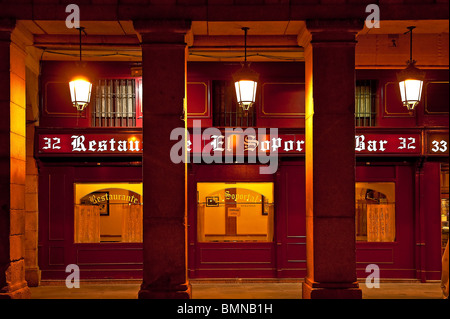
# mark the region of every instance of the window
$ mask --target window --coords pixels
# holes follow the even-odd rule
[[[245,111],[238,105],[234,85],[232,82],[226,81],[213,81],[212,85],[213,87],[213,97],[212,101],[213,107],[213,123],[214,127],[251,127],[256,125],[256,109],[254,104],[248,111]]]
[[[138,108],[140,100],[138,101],[140,94],[136,94],[139,90],[136,85],[136,79],[104,79],[99,80],[95,88],[95,105],[92,111],[92,126],[97,127],[135,127],[140,111]]]
[[[444,252],[447,242],[449,238],[449,165],[450,164],[446,163],[441,165],[441,173],[440,184],[441,194],[441,226],[442,252]]]
[[[356,80],[355,109],[355,126],[376,126],[376,81],[370,80]]]
[[[357,241],[374,242],[391,242],[395,241],[395,183],[371,182],[372,183],[357,182],[356,185],[356,237]]]
[[[81,243],[129,242],[142,242],[143,231],[142,228],[143,213],[142,209],[143,205],[142,196],[142,183],[107,183],[103,184],[97,183],[75,183],[74,232],[74,243]]]
[[[198,183],[197,188],[198,194],[197,217],[198,222],[197,226],[198,242],[269,242],[273,241],[273,219],[274,211],[273,188],[273,183]]]

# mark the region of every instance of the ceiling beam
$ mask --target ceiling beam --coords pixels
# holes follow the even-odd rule
[[[365,19],[368,15],[365,11],[366,6],[370,1],[343,3],[343,1],[330,1],[323,3],[317,0],[317,3],[299,4],[293,4],[289,1],[276,4],[266,4],[263,0],[257,5],[241,5],[237,4],[217,5],[205,1],[199,5],[197,0],[194,5],[186,1],[181,4],[157,5],[149,5],[146,1],[140,4],[135,1],[124,0],[113,4],[79,4],[82,20],[87,21],[109,21],[147,19],[186,19],[194,21],[276,21],[322,19]],[[378,0],[380,10],[383,20],[410,20],[449,19],[449,3],[410,3],[406,1],[400,3],[384,0]],[[31,20],[65,20],[67,16],[65,4],[59,4],[58,0],[49,0],[43,3],[34,1],[25,2],[19,1],[13,2],[9,1],[0,3],[0,18],[9,18]]]
[[[140,43],[136,35],[88,35],[86,36],[82,36],[81,42],[83,47],[90,48],[119,47],[117,48],[128,47],[139,47]],[[61,47],[70,48],[79,47],[80,43],[80,39],[78,35],[50,35],[34,35],[34,44],[36,47],[55,48],[63,48]]]

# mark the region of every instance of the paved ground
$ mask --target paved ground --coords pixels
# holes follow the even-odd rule
[[[301,282],[231,282],[191,281],[192,287],[192,299],[301,299]],[[108,284],[88,283],[81,282],[80,288],[76,288],[68,289],[65,285],[60,283],[56,285],[43,282],[42,286],[31,288],[32,299],[136,299],[139,289],[140,283],[112,283]],[[380,288],[375,288],[369,289],[364,284],[360,284],[363,294],[363,299],[442,299],[442,295],[439,282],[432,283],[380,282]]]

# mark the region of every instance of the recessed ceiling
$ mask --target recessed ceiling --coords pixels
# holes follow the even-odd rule
[[[209,60],[222,61],[240,60],[244,33],[241,27],[249,27],[248,40],[250,60],[265,61],[276,60],[297,61],[303,59],[302,47],[298,47],[296,39],[305,27],[305,21],[240,21],[222,22],[194,21],[192,25],[190,55],[188,60],[211,61]],[[85,60],[109,60],[120,59],[133,60],[141,58],[139,43],[132,21],[84,21],[80,24],[85,30],[88,37],[84,41]],[[28,21],[19,21],[22,26],[35,36],[35,46],[47,49],[44,59],[72,59],[77,55],[76,48],[78,44],[78,30],[66,27],[65,21]],[[407,31],[407,27],[412,25],[417,26],[413,33],[422,34],[449,34],[449,21],[435,20],[384,21],[380,20],[380,28],[365,28],[358,33],[359,41],[365,36],[387,34],[402,34]],[[51,50],[55,51],[52,55]]]
[[[194,35],[223,36],[228,36],[243,35],[242,27],[249,27],[248,35],[298,35],[304,25],[304,21],[262,21],[258,22],[252,21],[253,22],[243,21],[221,22],[194,21],[192,24],[192,30]]]
[[[298,35],[304,27],[305,22],[301,21],[268,21],[250,22],[244,21],[222,22],[194,21],[192,24],[192,32],[194,35],[209,36],[237,36],[243,34],[242,27],[249,27],[248,36],[257,35]],[[412,25],[416,26],[415,33],[449,33],[449,25],[448,21],[440,20],[424,20],[386,21],[380,20],[380,28],[370,28],[365,27],[359,34],[401,34],[407,31],[407,27]],[[88,35],[135,35],[132,21],[83,21],[81,25],[85,30]],[[20,22],[33,34],[63,35],[78,34],[77,30],[66,27],[65,21],[50,21],[24,20]]]
[[[134,30],[133,25],[131,21],[84,21],[79,25],[85,28],[86,34],[91,35],[135,35],[136,33]],[[36,20],[32,21],[28,20],[26,21],[22,21],[23,25],[33,34],[44,35],[42,34],[55,35],[67,35],[78,34],[79,30],[72,28],[67,28],[65,21],[38,21]]]
[[[416,29],[414,29],[414,33],[432,34],[449,33],[449,24],[448,20],[419,20],[421,21],[414,20],[388,21],[380,20],[380,28],[368,28],[364,25],[364,29],[358,34],[362,35],[369,34],[402,34],[406,32],[408,26],[416,26]]]

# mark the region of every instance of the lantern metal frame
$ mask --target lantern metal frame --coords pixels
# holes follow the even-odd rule
[[[407,108],[409,112],[413,112],[415,108],[419,103],[421,99],[423,84],[425,77],[425,72],[419,69],[415,66],[416,62],[412,57],[412,43],[413,35],[412,37],[413,30],[417,27],[413,26],[407,27],[408,31],[404,34],[410,33],[410,58],[407,62],[407,67],[403,70],[397,73],[397,79],[399,83],[399,86],[403,105]],[[410,95],[410,91],[407,87],[409,81],[419,82],[415,84],[419,92],[412,97]]]
[[[244,111],[248,111],[251,106],[255,103],[257,86],[259,78],[259,74],[250,68],[247,59],[247,35],[249,28],[244,26],[242,29],[244,32],[244,63],[242,64],[242,68],[233,74],[233,79],[235,86],[236,93],[237,99],[239,106],[243,108]],[[246,84],[250,84],[252,96],[251,99],[247,99],[243,98],[242,86],[242,82],[254,82]]]
[[[69,82],[69,87],[73,106],[79,111],[81,112],[87,107],[90,102],[91,95],[92,91],[92,84],[86,76],[82,75],[83,76],[76,76],[73,80]],[[79,68],[83,67],[82,66],[82,32],[85,32],[83,27],[78,27],[79,33]],[[89,91],[82,94],[77,94],[77,87],[79,88],[77,84],[81,82],[83,85],[83,90],[87,90]],[[86,97],[83,99],[79,99],[80,95]]]

